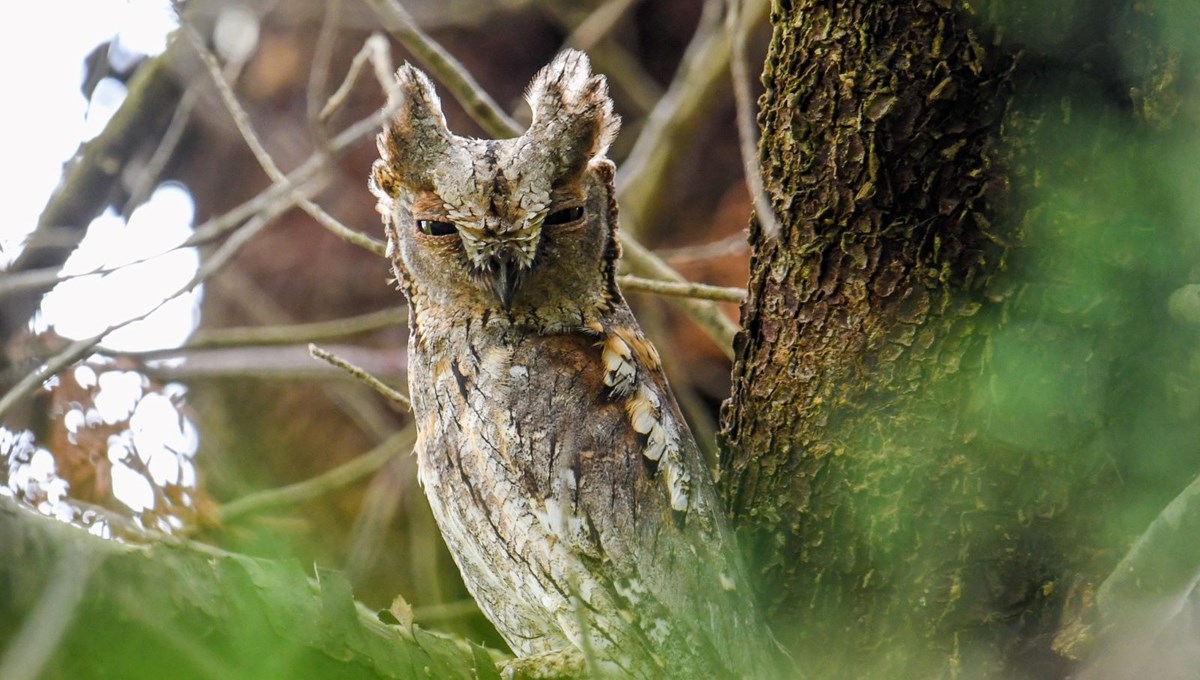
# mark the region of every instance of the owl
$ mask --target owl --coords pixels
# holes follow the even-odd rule
[[[584,53],[566,50],[535,76],[526,94],[534,116],[527,132],[515,139],[481,140],[450,133],[428,76],[407,64],[396,75],[403,103],[378,138],[379,154],[370,181],[388,236],[388,257],[410,308],[409,385],[416,424],[419,477],[440,530],[470,592],[518,657],[513,665],[529,675],[596,673],[642,678],[759,676],[770,650],[708,470],[676,403],[655,348],[642,334],[615,280],[620,253],[612,163],[605,154],[619,127],[603,76],[594,75]]]

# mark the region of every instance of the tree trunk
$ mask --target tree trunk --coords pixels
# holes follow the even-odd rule
[[[1114,486],[1130,456],[1118,444],[1136,418],[1127,391],[1148,387],[1147,372],[1130,374],[1149,327],[1162,324],[1162,309],[1181,258],[1161,267],[1162,248],[1130,234],[1125,220],[1162,218],[1163,209],[1120,202],[1141,188],[1112,169],[1154,157],[1120,144],[1119,127],[1130,125],[1128,86],[1113,88],[1117,46],[1103,42],[1089,54],[1100,66],[1057,59],[1107,36],[1120,12],[1103,2],[1075,8],[1061,43],[1041,44],[1028,30],[1059,10],[1020,9],[1021,3],[984,3],[981,18],[950,2],[813,2],[776,2],[761,118],[763,179],[782,229],[776,237],[752,226],[752,273],[737,348],[733,392],[723,411],[722,483],[781,633],[818,677],[1057,676],[1066,669],[1069,643],[1054,634],[1073,623],[1129,538],[1104,534],[1114,519],[1094,511],[1097,503],[1132,502]],[[1183,419],[1171,422],[1172,436],[1196,429]],[[1068,189],[1097,202],[1063,202]],[[1164,278],[1145,279],[1151,261]],[[1171,360],[1186,362],[1187,353],[1172,348]]]

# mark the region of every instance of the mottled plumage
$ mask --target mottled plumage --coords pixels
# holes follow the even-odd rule
[[[604,155],[618,128],[603,76],[593,76],[584,54],[567,50],[535,77],[528,92],[534,120],[524,136],[505,140],[468,139],[449,133],[431,82],[409,64],[396,74],[404,103],[381,136],[371,184],[385,222],[395,275],[411,306],[409,381],[417,427],[420,477],[444,538],[480,607],[520,657],[587,658],[594,666],[638,677],[759,674],[769,644],[757,618],[708,471],[669,389],[655,348],[644,338],[614,279],[619,253],[612,163]]]

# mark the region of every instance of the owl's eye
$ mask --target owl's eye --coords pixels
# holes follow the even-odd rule
[[[416,220],[416,226],[422,233],[432,236],[446,236],[456,233],[456,228],[452,223],[448,222],[424,219]]]
[[[558,225],[570,223],[582,218],[584,214],[584,210],[583,206],[576,206],[567,208],[550,213],[543,221],[543,225],[548,226]]]

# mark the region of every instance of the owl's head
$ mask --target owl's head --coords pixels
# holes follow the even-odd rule
[[[604,155],[619,127],[603,76],[593,75],[586,55],[568,49],[533,78],[526,96],[533,113],[532,123],[522,137],[502,140],[478,140],[449,132],[434,88],[427,75],[407,64],[396,73],[402,102],[392,121],[377,138],[381,158],[375,162],[370,183],[387,228],[390,252],[400,284],[416,308],[492,309],[514,314],[559,308],[568,314],[600,303],[599,298],[614,294],[613,273],[617,252],[612,184],[613,165]]]

